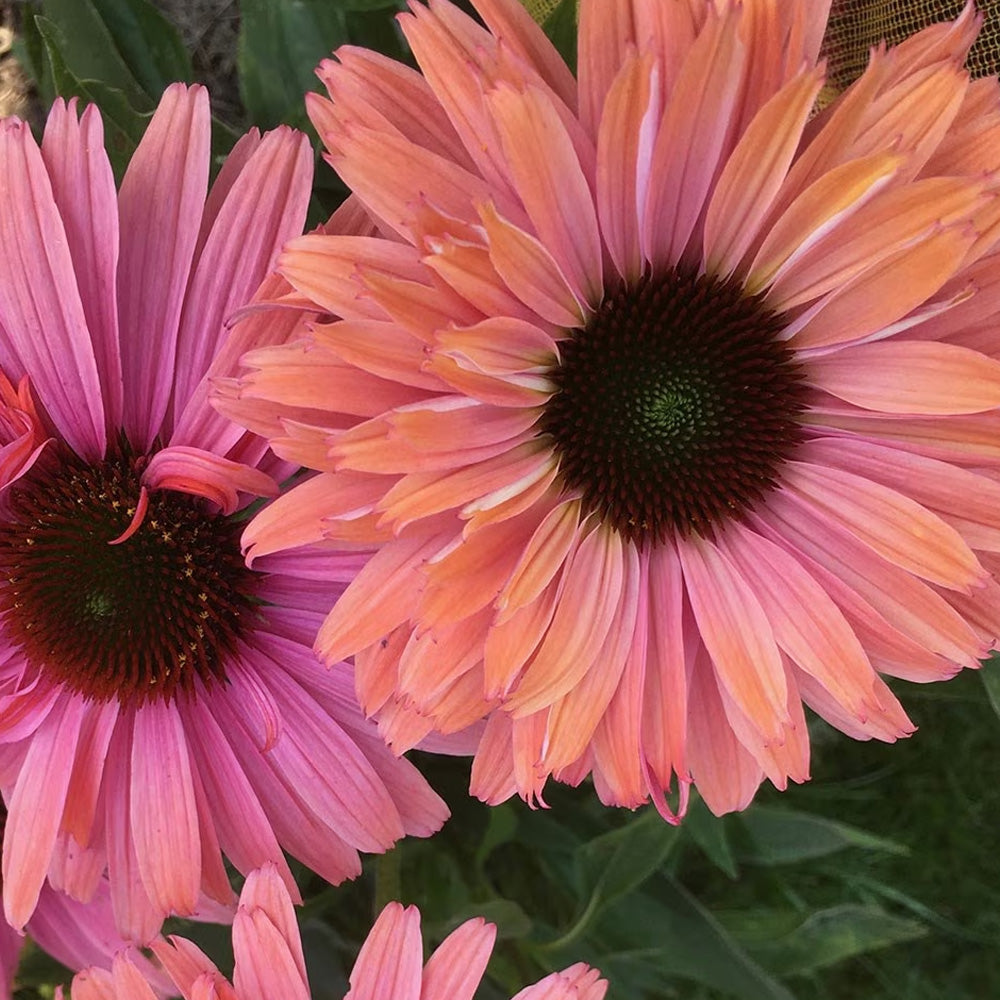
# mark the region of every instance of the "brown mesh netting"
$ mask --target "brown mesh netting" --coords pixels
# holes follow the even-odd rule
[[[824,45],[824,54],[828,60],[828,83],[840,90],[862,72],[867,63],[870,48],[882,40],[894,44],[931,23],[956,17],[964,7],[964,0],[833,0],[830,21]],[[979,0],[978,6],[985,19],[981,34],[969,57],[968,65],[974,76],[1000,73],[1000,0]],[[522,0],[536,21],[543,22],[558,4],[560,0]]]
[[[870,48],[884,39],[891,46],[931,23],[956,17],[964,7],[964,0],[833,0],[831,15],[824,44],[824,53],[828,60],[828,83],[840,89],[860,74],[866,66]],[[978,6],[984,17],[984,24],[980,35],[969,56],[968,67],[974,76],[996,74],[1000,69],[1000,0],[979,0]]]

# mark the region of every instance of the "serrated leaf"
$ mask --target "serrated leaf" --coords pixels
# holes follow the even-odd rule
[[[244,0],[241,4],[241,22],[238,46],[238,65],[243,100],[251,120],[263,128],[270,128],[282,122],[302,123],[304,119],[303,94],[318,87],[314,72],[315,66],[335,48],[349,39],[345,10],[338,4],[319,0]]]
[[[761,806],[756,806],[741,815],[738,820],[747,836],[736,848],[737,860],[759,865],[782,865],[820,857],[851,847],[902,855],[908,854],[908,849],[901,845],[840,822],[819,816],[786,809]]]
[[[813,913],[788,934],[767,942],[761,942],[748,947],[749,953],[771,971],[782,976],[804,974],[833,965],[848,958],[927,935],[927,928],[917,921],[894,916],[875,906],[845,904]]]

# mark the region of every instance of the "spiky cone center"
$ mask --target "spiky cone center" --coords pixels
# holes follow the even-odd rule
[[[553,439],[564,487],[581,493],[584,507],[625,538],[641,546],[660,544],[673,533],[710,535],[725,521],[743,516],[777,485],[781,468],[803,436],[799,418],[808,392],[792,353],[778,338],[785,322],[743,291],[737,283],[676,268],[610,292],[587,324],[559,342],[559,360],[547,374],[556,388],[546,405],[538,428]]]
[[[256,594],[261,577],[245,567],[239,548],[239,525],[209,511],[200,499],[167,490],[153,491],[140,527],[120,544],[108,544],[126,533],[134,517],[140,493],[140,461],[125,454],[90,466],[70,457],[36,474],[34,470],[12,486],[8,500],[9,516],[0,526],[0,606],[7,643],[20,646],[30,664],[52,680],[91,699],[136,704],[192,692],[196,677],[208,684],[225,680],[225,665],[258,613]]]

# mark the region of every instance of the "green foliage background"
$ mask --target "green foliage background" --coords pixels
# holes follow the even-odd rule
[[[468,762],[417,755],[419,765],[452,806],[453,818],[438,838],[408,841],[387,857],[367,859],[362,879],[334,889],[299,868],[306,899],[300,920],[316,1000],[343,997],[350,966],[375,914],[390,897],[420,904],[427,936],[434,942],[468,916],[480,914],[499,924],[500,939],[481,1000],[510,996],[541,975],[580,959],[600,967],[612,982],[610,997],[765,1000],[977,1000],[1000,996],[1000,844],[1000,663],[930,688],[896,685],[920,730],[912,739],[893,746],[856,743],[813,721],[813,783],[779,794],[767,788],[745,814],[716,819],[696,799],[682,828],[669,827],[649,808],[633,813],[601,807],[590,788],[553,787],[545,794],[551,809],[533,811],[517,800],[491,810],[467,796]],[[163,88],[170,80],[204,78],[178,28],[149,0],[37,0],[19,5],[20,58],[33,72],[42,109],[58,94],[97,102],[103,110],[115,169],[121,173]],[[242,0],[235,65],[242,107],[217,119],[214,138],[219,161],[244,128],[286,122],[308,130],[301,94],[316,83],[312,67],[338,45],[351,41],[408,59],[392,17],[400,5],[379,0]],[[49,996],[68,975],[37,950],[23,964],[19,1000]],[[546,4],[546,29],[573,62],[574,0]],[[319,163],[312,221],[325,219],[345,193],[332,172]],[[226,966],[228,930],[177,924]]]

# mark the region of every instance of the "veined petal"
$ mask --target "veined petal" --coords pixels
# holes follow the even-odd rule
[[[161,428],[171,396],[172,380],[163,376],[174,371],[179,324],[207,191],[210,160],[210,116],[207,90],[175,84],[167,89],[127,169],[119,194],[120,231],[122,238],[118,278],[118,310],[125,395],[125,426],[134,445],[145,451]]]
[[[748,583],[723,554],[706,539],[678,541],[678,550],[687,592],[703,641],[721,681],[743,713],[753,721],[766,740],[781,740],[783,726],[789,722],[786,706],[786,683],[778,649],[765,613]]]
[[[0,214],[0,257],[5,262],[0,274],[0,350],[7,374],[17,379],[29,373],[39,400],[68,444],[80,455],[93,460],[103,455],[106,444],[105,418],[98,361],[77,282],[64,223],[61,219],[43,158],[26,125],[13,118],[0,124],[0,176],[4,185],[4,209]]]
[[[541,241],[558,263],[576,299],[596,308],[602,297],[602,248],[593,196],[572,142],[552,102],[542,90],[531,86],[522,92],[502,86],[487,94],[488,104],[497,126],[514,184]]]
[[[811,383],[857,406],[883,413],[920,414],[974,414],[1000,406],[1000,362],[975,351],[953,344],[924,341],[887,340],[851,346],[808,362],[808,377]]]

